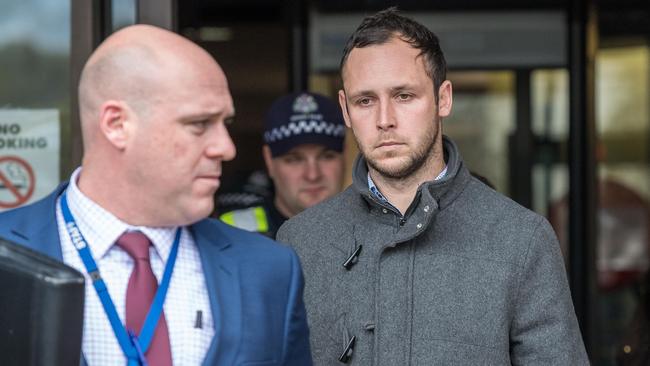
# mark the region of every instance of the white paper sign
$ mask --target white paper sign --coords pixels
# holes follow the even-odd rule
[[[35,110],[21,109],[0,109],[0,212],[33,202],[49,194],[59,183],[60,143],[60,129],[59,112],[55,109],[39,109]]]

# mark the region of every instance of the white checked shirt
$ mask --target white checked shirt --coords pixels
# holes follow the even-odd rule
[[[121,221],[85,196],[75,184],[82,168],[78,168],[72,175],[67,191],[67,198],[70,210],[94,257],[122,322],[125,318],[125,304],[128,281],[133,268],[133,260],[126,252],[114,244],[120,235],[128,230],[137,230],[147,235],[154,245],[150,249],[152,270],[160,283],[177,228],[132,227]],[[164,311],[168,327],[173,361],[173,365],[201,365],[214,336],[214,324],[199,254],[193,239],[187,229],[183,227],[176,261],[164,306]],[[125,365],[126,361],[96,292],[77,251],[70,241],[59,203],[57,207],[57,220],[64,262],[80,271],[86,278],[86,289],[82,351],[89,366],[110,365]],[[201,328],[196,327],[197,315],[201,311]]]

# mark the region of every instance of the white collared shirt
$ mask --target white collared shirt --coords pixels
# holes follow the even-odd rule
[[[152,270],[160,283],[177,227],[150,228],[129,226],[85,196],[75,184],[82,168],[78,168],[72,175],[66,192],[70,210],[95,259],[120,318],[124,322],[127,285],[133,268],[133,260],[126,252],[113,243],[127,230],[138,230],[148,236],[153,245],[150,249]],[[194,241],[187,228],[183,227],[176,261],[165,302],[163,307],[168,327],[173,361],[173,365],[201,365],[214,336],[215,330],[208,294],[199,253]],[[58,199],[56,213],[64,263],[77,269],[86,276],[86,290],[82,350],[88,365],[125,365],[126,361],[96,292],[77,251],[73,245],[66,230]],[[197,327],[197,312],[201,312],[201,328]]]

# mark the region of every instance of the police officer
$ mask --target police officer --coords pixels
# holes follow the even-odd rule
[[[344,147],[345,127],[339,106],[329,99],[321,95],[305,92],[301,92],[283,96],[275,101],[268,112],[265,121],[263,154],[268,173],[274,184],[274,196],[257,206],[223,213],[220,217],[224,222],[243,229],[260,232],[274,238],[277,230],[287,219],[316,204],[340,192],[344,168],[342,152]]]

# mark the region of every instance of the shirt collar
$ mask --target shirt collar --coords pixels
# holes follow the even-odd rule
[[[72,174],[66,193],[70,210],[96,259],[104,257],[121,235],[127,231],[140,231],[150,239],[157,253],[165,263],[168,257],[177,227],[151,227],[130,225],[122,221],[93,201],[80,191],[76,183],[82,170],[80,166]]]
[[[370,175],[369,171],[367,175],[368,185],[369,189],[372,194],[382,202],[390,204],[390,203],[385,197],[379,190],[376,186]],[[442,170],[434,180],[435,181],[439,180],[445,177],[448,168],[446,164],[443,170]]]

